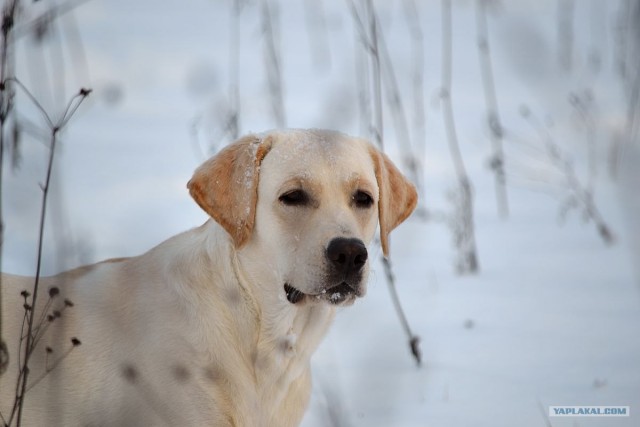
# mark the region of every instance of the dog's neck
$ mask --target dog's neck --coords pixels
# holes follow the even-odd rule
[[[305,373],[309,366],[310,358],[324,336],[335,315],[335,308],[325,303],[306,303],[294,305],[287,300],[284,290],[284,279],[280,277],[270,268],[264,269],[247,260],[231,246],[232,263],[236,280],[243,293],[245,302],[256,312],[259,331],[256,343],[255,373],[259,384],[270,387],[276,383],[289,383]],[[275,372],[281,373],[274,377]]]
[[[216,282],[211,287],[191,289],[188,284],[183,288],[195,311],[201,313],[193,318],[202,320],[211,309],[207,303],[211,298],[226,299],[226,306],[235,320],[233,325],[216,325],[216,327],[235,327],[238,331],[218,333],[219,337],[229,336],[240,337],[238,341],[221,343],[208,342],[203,339],[202,346],[224,345],[233,347],[238,359],[229,366],[221,369],[240,369],[250,376],[255,384],[262,407],[277,407],[283,404],[290,387],[298,387],[302,381],[308,389],[309,365],[311,356],[326,333],[335,315],[335,308],[325,303],[307,303],[293,306],[286,298],[281,278],[267,268],[250,264],[250,260],[243,258],[241,251],[237,251],[227,233],[216,222],[210,221],[200,227],[188,232],[187,246],[179,266],[181,278],[204,271],[210,276],[208,280]],[[207,263],[223,268],[215,271],[193,265]],[[227,262],[211,262],[214,256],[229,260]],[[193,279],[191,283],[203,283],[201,278]],[[203,337],[206,329],[203,323],[202,327]],[[218,363],[229,363],[219,359]],[[217,294],[211,295],[213,289]]]

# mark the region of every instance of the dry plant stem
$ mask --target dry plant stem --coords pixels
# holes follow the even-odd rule
[[[0,126],[0,272],[2,269],[2,255],[4,239],[4,219],[2,213],[3,206],[2,205],[2,198],[3,192],[2,190],[3,182],[2,178],[3,170],[2,166],[4,161],[4,120],[2,120],[2,124]],[[8,367],[9,357],[8,347],[4,341],[2,315],[3,310],[2,289],[2,278],[0,273],[0,376],[2,376]]]
[[[587,103],[588,102],[577,95],[572,95],[570,101],[580,116],[580,117],[584,124],[587,135],[587,153],[588,171],[586,189],[590,194],[595,194],[595,180],[598,172],[597,168],[596,153],[596,124],[592,115],[591,108]]]
[[[405,112],[391,57],[387,48],[382,32],[379,32],[378,39],[379,50],[381,61],[383,82],[387,91],[387,96],[389,105],[389,109],[392,114],[394,127],[398,142],[403,153],[403,161],[412,180],[420,193],[422,188],[419,169],[420,161],[415,154],[412,147],[409,129]],[[377,21],[377,17],[374,10],[374,16]]]
[[[407,156],[411,157],[411,150],[406,120],[391,63],[382,35],[379,29],[377,15],[371,0],[366,0],[370,31],[369,40],[373,81],[373,97],[375,101],[374,134],[382,151],[384,147],[384,121],[382,101],[382,79],[386,74],[386,84],[392,104],[391,110],[394,114],[395,122],[399,141],[405,141],[404,149]],[[421,355],[419,347],[419,338],[412,333],[398,295],[395,283],[395,279],[390,261],[383,257],[383,263],[389,292],[397,315],[408,339],[411,352],[419,367],[421,363]],[[418,185],[418,175],[415,167],[410,167],[414,181]],[[381,65],[381,55],[385,58],[385,62]],[[386,64],[385,68],[380,67]]]
[[[2,177],[3,173],[4,153],[4,143],[5,119],[0,117],[0,197],[0,272],[2,269],[2,257],[4,238],[4,227],[3,206],[2,201],[3,197],[3,181]],[[3,337],[2,307],[3,309],[2,290],[2,277],[0,273],[0,377],[5,372],[8,365],[8,349]]]
[[[239,39],[240,33],[239,29],[240,23],[240,16],[242,8],[242,0],[233,0],[231,11],[231,28],[229,52],[229,102],[230,106],[229,111],[229,117],[227,126],[232,140],[236,140],[239,135],[240,123],[239,125],[240,109],[239,74]]]
[[[451,97],[452,87],[452,23],[451,0],[442,0],[442,23],[443,33],[442,38],[443,42],[442,54],[443,58],[442,63],[442,78],[441,95],[444,111],[443,115],[447,137],[449,144],[449,148],[455,171],[459,178],[467,176],[466,171],[460,150],[457,137]]]
[[[87,2],[92,0],[70,0],[66,2],[58,4],[46,10],[36,17],[31,20],[15,28],[15,37],[21,37],[29,35],[33,31],[34,27],[38,26],[43,19],[53,20],[70,12]],[[20,0],[13,2],[16,3]]]
[[[631,26],[631,21],[633,17],[631,7],[631,0],[622,0],[616,15],[616,22],[613,29],[615,42],[614,59],[615,69],[623,82],[627,79],[627,51],[629,35],[629,29]]]
[[[8,52],[13,30],[15,25],[18,0],[14,0],[7,4],[3,10],[1,27],[2,35],[2,40],[0,49],[0,271],[2,266],[4,238],[4,232],[5,226],[4,222],[2,198],[3,194],[3,173],[5,142],[5,126],[13,107],[13,94],[11,89],[7,83],[7,78],[9,71],[9,63]],[[0,274],[0,377],[8,367],[9,357],[8,349],[3,337],[2,312],[3,307],[2,294],[2,278]]]
[[[359,31],[355,30],[356,39],[354,46],[355,79],[358,90],[358,106],[360,127],[360,131],[363,136],[369,133],[371,128],[371,112],[369,92],[370,82],[370,78],[369,69],[366,64],[367,58],[367,54],[360,47]]]
[[[261,17],[265,48],[265,62],[267,73],[268,86],[271,100],[271,104],[275,122],[278,127],[285,127],[286,123],[284,104],[281,66],[280,55],[276,44],[273,23],[273,16],[270,9],[269,0],[262,0]]]
[[[424,157],[426,150],[426,119],[424,93],[424,37],[421,22],[421,17],[417,6],[415,0],[404,0],[404,10],[408,28],[411,38],[413,64],[412,71],[413,113],[413,125],[414,135],[413,140],[417,149],[415,154],[420,162]],[[422,167],[419,173],[421,179],[417,182],[423,183]]]
[[[558,0],[557,19],[558,54],[558,62],[565,71],[571,71],[573,63],[573,43],[574,39],[573,26],[574,4],[574,0]]]
[[[372,134],[374,142],[380,150],[384,150],[384,122],[382,100],[382,86],[380,60],[380,53],[378,47],[378,36],[377,21],[371,0],[363,0],[364,6],[364,12],[359,12],[353,0],[347,0],[356,29],[359,34],[360,40],[364,47],[370,58],[371,78],[370,86],[371,98],[373,105],[373,116],[370,122],[370,131]]]
[[[382,82],[380,58],[381,51],[379,49],[382,45],[378,28],[376,13],[371,0],[363,0],[365,12],[360,13],[352,0],[347,0],[360,40],[365,50],[371,56],[370,61],[372,81],[371,90],[374,103],[374,114],[371,128],[374,133],[374,140],[382,151],[384,144],[384,135],[382,101]],[[410,328],[398,296],[393,273],[390,262],[384,256],[382,261],[389,291],[397,314],[401,322],[403,329],[407,335],[411,351],[419,366],[420,364],[419,338],[413,335]],[[366,22],[362,16],[366,15]]]
[[[73,350],[74,348],[72,345],[64,354],[54,361],[51,366],[46,366],[45,372],[35,379],[27,388],[25,392],[27,392],[34,388],[38,384],[45,378],[47,377],[49,373],[53,371]]]
[[[636,69],[632,80],[631,81],[631,85],[627,107],[627,114],[625,126],[625,136],[627,139],[627,144],[631,144],[635,142],[639,131],[639,123],[640,112],[638,111],[640,108],[640,69]],[[638,61],[640,63],[640,57]]]
[[[462,223],[456,225],[462,228],[456,239],[462,240],[458,245],[460,260],[458,264],[458,269],[461,274],[476,273],[479,267],[478,266],[473,219],[473,198],[470,181],[466,172],[457,137],[451,96],[452,84],[452,13],[450,0],[442,0],[442,86],[441,93],[443,108],[443,116],[450,153],[458,181],[461,202],[456,204],[456,208],[461,210],[455,219]]]
[[[590,190],[581,184],[576,175],[571,161],[566,158],[545,128],[529,113],[526,118],[531,126],[536,130],[545,144],[547,154],[553,163],[564,174],[567,187],[572,196],[582,207],[584,212],[589,219],[593,220],[600,236],[607,245],[612,245],[615,241],[614,235],[604,220],[596,206],[594,201],[593,194]]]
[[[409,341],[410,350],[419,367],[421,364],[421,352],[419,346],[419,337],[413,334],[405,314],[396,289],[395,283],[395,279],[390,262],[387,258],[382,257],[382,261],[385,271],[389,292],[397,315],[400,320],[401,325]]]
[[[20,365],[20,375],[17,386],[19,391],[16,395],[17,409],[17,426],[21,426],[22,415],[29,374],[29,361],[37,343],[34,331],[35,325],[34,320],[36,311],[41,271],[44,237],[44,231],[47,208],[47,202],[50,186],[56,146],[58,139],[58,133],[66,126],[90,91],[83,89],[71,99],[60,119],[55,124],[41,105],[18,79],[9,79],[16,83],[24,92],[42,114],[50,129],[51,135],[46,176],[44,182],[41,186],[42,192],[42,201],[39,228],[36,270],[31,296],[31,310],[25,309],[25,314],[28,318],[25,344],[24,349],[24,359]],[[14,415],[13,412],[9,421],[10,425]]]
[[[374,138],[380,150],[384,150],[384,121],[383,116],[382,91],[380,57],[378,46],[378,32],[377,21],[372,0],[365,0],[369,28],[370,54],[372,74],[372,88],[374,103],[374,125],[372,129],[374,133]]]
[[[49,192],[51,175],[57,139],[58,128],[53,128],[51,136],[51,143],[48,164],[45,182],[42,186],[42,202],[40,219],[36,271],[32,293],[31,315],[29,317],[26,340],[24,361],[21,370],[23,373],[21,383],[21,390],[19,396],[19,400],[17,420],[17,426],[21,425],[21,422],[27,383],[29,374],[29,370],[28,366],[30,357],[33,351],[33,344],[34,338],[32,334],[34,326],[34,322],[40,277],[43,248],[44,228],[46,215],[47,201]]]
[[[604,31],[600,31],[604,24],[604,20],[609,19],[604,9],[606,3],[596,0],[592,0],[589,5],[589,24],[590,28],[589,33],[589,44],[587,58],[589,68],[593,75],[597,75],[601,69],[602,63],[602,55],[599,43],[603,38]]]
[[[486,118],[488,127],[490,132],[490,136],[493,152],[491,166],[494,172],[494,183],[498,215],[505,220],[509,214],[508,196],[506,186],[506,178],[504,168],[503,137],[502,125],[499,114],[498,105],[491,58],[491,53],[489,41],[487,17],[487,0],[476,0],[476,15],[477,37],[480,67],[484,92],[486,107]]]
[[[0,272],[2,269],[2,250],[4,239],[4,219],[2,213],[3,206],[2,205],[2,197],[3,193],[2,188],[3,182],[2,178],[3,170],[2,166],[4,159],[4,119],[0,128]],[[0,376],[6,371],[5,359],[8,355],[8,350],[3,338],[2,308],[3,304],[2,297],[2,279],[0,274]]]

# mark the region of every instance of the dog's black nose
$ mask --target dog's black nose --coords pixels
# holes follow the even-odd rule
[[[346,276],[350,274],[359,272],[367,261],[368,255],[367,250],[364,244],[361,240],[352,238],[334,238],[329,244],[327,248],[327,257],[338,272],[342,272]]]

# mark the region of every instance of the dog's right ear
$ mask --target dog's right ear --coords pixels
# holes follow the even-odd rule
[[[380,236],[382,250],[385,257],[389,257],[389,233],[401,223],[412,213],[416,206],[418,196],[415,186],[407,180],[386,155],[372,146],[368,146],[373,161],[375,174],[379,189],[379,198],[378,205]]]
[[[254,226],[259,177],[259,170],[261,162],[271,148],[271,138],[267,136],[264,140],[254,135],[249,135],[229,145],[199,167],[187,185],[191,195],[201,208],[206,212],[228,232],[237,248],[245,244],[251,235]]]

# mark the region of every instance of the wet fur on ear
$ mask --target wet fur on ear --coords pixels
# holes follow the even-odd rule
[[[384,257],[389,257],[389,233],[409,216],[415,208],[417,203],[417,192],[413,184],[408,181],[385,154],[381,152],[372,146],[368,146],[373,161],[377,183],[379,188],[378,213],[379,217],[380,239]]]
[[[198,205],[226,230],[233,240],[238,249],[247,242],[253,230],[255,219],[260,166],[263,159],[269,151],[272,143],[271,138],[267,137],[263,140],[254,135],[248,135],[229,145],[199,167],[187,185],[191,195]]]

